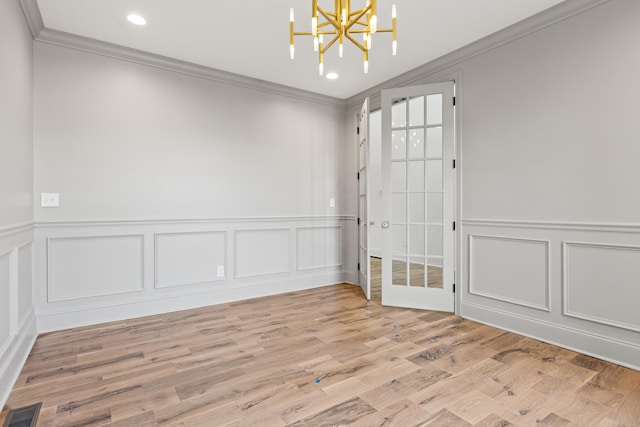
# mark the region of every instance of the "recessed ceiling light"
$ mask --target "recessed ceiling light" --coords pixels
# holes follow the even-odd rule
[[[332,80],[334,80],[338,78],[338,74],[334,72],[331,72],[327,74],[326,78]]]
[[[139,15],[135,14],[130,14],[127,16],[127,20],[133,24],[141,26],[146,24],[146,19],[143,17]]]

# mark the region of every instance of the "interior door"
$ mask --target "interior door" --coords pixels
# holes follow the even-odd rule
[[[370,223],[368,218],[369,208],[369,181],[368,177],[369,169],[369,128],[368,124],[369,104],[369,99],[366,97],[358,117],[358,135],[359,157],[358,175],[359,201],[358,219],[359,239],[359,255],[358,259],[359,283],[367,299],[370,299],[371,288],[370,281],[369,233],[369,229]]]
[[[454,312],[454,140],[454,82],[443,83],[401,88],[382,91],[382,220],[382,304],[386,305]]]

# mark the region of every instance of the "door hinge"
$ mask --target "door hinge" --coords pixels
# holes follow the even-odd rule
[[[454,282],[453,287],[453,293],[457,292],[456,291],[456,286]]]
[[[358,171],[357,176],[357,180],[360,180],[360,174]]]
[[[357,266],[358,271],[360,271],[360,263],[358,263]]]
[[[453,106],[457,105],[456,104],[456,98],[454,95],[453,100]]]
[[[360,133],[360,129],[361,128],[357,127],[357,132],[358,136]]]
[[[360,225],[360,218],[357,218],[357,225]]]
[[[453,159],[453,167],[455,170],[456,166],[456,161],[457,160]]]
[[[453,225],[453,229],[455,232],[456,228],[456,223],[454,220]]]

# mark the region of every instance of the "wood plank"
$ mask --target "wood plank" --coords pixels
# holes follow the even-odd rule
[[[38,426],[94,425],[99,426],[226,425],[231,426],[342,425],[375,426],[408,425],[441,426],[571,425],[640,426],[640,372],[444,313],[386,307],[365,300],[359,288],[348,284],[322,288],[44,334],[39,337],[0,416],[2,422],[10,409],[43,402]]]

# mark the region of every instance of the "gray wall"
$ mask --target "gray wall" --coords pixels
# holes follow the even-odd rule
[[[0,130],[0,153],[0,195],[2,202],[2,209],[0,209],[0,227],[26,222],[31,222],[33,218],[32,205],[33,171],[32,162],[32,59],[33,53],[31,36],[17,1],[2,2],[0,17],[0,85]]]
[[[640,120],[640,57],[633,52],[640,52],[640,2],[633,0],[613,0],[460,64],[461,76],[461,220],[461,314],[634,367],[640,368],[640,317],[633,301],[640,301],[640,199],[636,195],[640,174]]]
[[[18,2],[14,1],[2,1],[0,5],[0,240],[0,408],[6,399],[35,338],[35,320],[32,300],[31,277],[31,244],[33,237],[32,185],[33,181],[32,136],[32,89],[33,53],[31,36]]]
[[[455,53],[420,70],[399,77],[368,93],[373,99],[373,105],[379,105],[379,88],[456,79],[458,136],[459,219],[457,273],[460,314],[464,316],[638,368],[640,357],[640,318],[632,301],[640,301],[640,200],[635,191],[640,178],[640,120],[640,56],[640,2],[633,0],[612,0],[523,36],[508,39],[530,23],[509,29],[477,45],[495,44],[493,48],[471,57]],[[347,100],[353,112],[363,96]],[[558,7],[581,6],[576,1]]]
[[[614,0],[604,5],[477,57],[463,64],[463,182],[464,196],[462,212],[463,218],[485,219],[588,222],[637,223],[640,217],[640,199],[623,189],[639,181],[640,144],[635,143],[640,137],[640,103],[640,57],[633,52],[640,52],[640,3],[634,0]]]
[[[61,206],[56,209],[35,208],[36,221],[58,221],[114,219],[222,218],[244,216],[321,215],[341,213],[342,203],[329,209],[329,197],[342,198],[341,183],[344,174],[343,155],[343,109],[322,105],[212,81],[42,43],[36,43],[35,132],[36,192],[60,192]]]
[[[345,143],[345,103],[315,102],[248,87],[221,82],[41,42],[35,42],[35,104],[34,127],[35,193],[52,192],[60,194],[60,208],[36,208],[36,303],[40,331],[130,317],[354,280],[355,252],[349,248],[356,228],[344,182],[351,169],[351,144]]]

